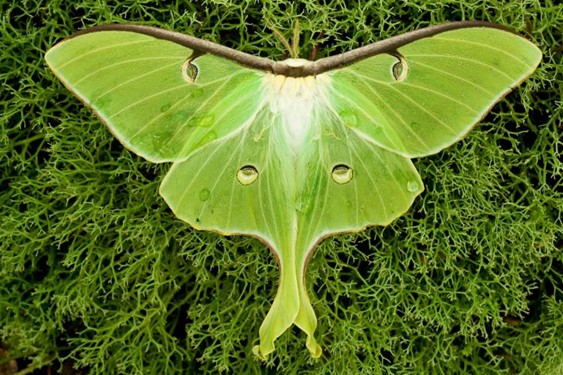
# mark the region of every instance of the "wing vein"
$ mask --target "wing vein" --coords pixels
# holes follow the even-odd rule
[[[437,122],[447,129],[453,134],[457,134],[458,133],[439,118],[431,112],[427,110],[424,106],[422,106],[415,100],[411,97],[395,86],[391,84],[387,84],[386,86],[400,95],[405,98],[413,104],[431,117]],[[435,91],[430,89],[426,89],[422,86],[418,86],[409,84],[403,82],[402,85],[408,85],[429,91],[444,97],[449,98],[446,96]],[[361,74],[356,72],[353,72],[356,76],[370,80],[370,77]],[[468,108],[476,114],[480,113],[473,110],[473,109],[460,102],[459,103]],[[377,94],[368,86],[367,86],[371,91],[381,99],[381,97]],[[411,130],[411,134],[415,135],[415,133]],[[456,103],[456,100],[450,99]],[[408,125],[406,129],[410,129]]]
[[[440,92],[433,89],[429,88],[419,85],[411,84],[412,83],[403,82],[402,85],[415,88],[429,92],[437,96],[443,97],[444,98],[452,102],[462,106],[468,109],[472,112],[476,114],[479,114],[479,112],[474,110],[474,109],[464,103]],[[406,94],[402,95],[405,96]]]
[[[354,166],[350,165],[350,168],[352,168],[352,177],[354,189],[354,193],[356,212],[356,223],[359,223],[359,208],[360,206],[359,201],[358,190],[358,186],[355,182],[354,179],[354,175],[356,175],[355,177],[358,178],[357,173]],[[348,133],[347,129],[348,130],[344,125],[345,136],[347,141],[346,143],[348,146],[348,153],[350,161],[352,161],[352,150],[349,131]]]
[[[315,231],[318,231],[318,227],[320,226],[321,220],[315,220],[318,207],[320,209],[321,215],[325,212],[328,196],[327,192],[329,188],[330,180],[326,178],[324,186],[325,194],[318,194],[324,197],[322,201],[322,208],[320,204],[314,204],[313,209],[311,213],[311,222],[317,223],[315,227],[309,224],[307,232],[307,239],[312,238]],[[324,152],[320,152],[320,150],[328,149],[322,146],[323,140],[322,136],[318,138],[318,145],[317,145],[319,152],[319,162],[316,173],[320,173],[322,176],[323,170],[323,166],[326,165],[326,157]],[[311,199],[311,194],[309,194],[308,199]],[[311,184],[312,187],[316,184]],[[308,208],[308,204],[306,207]],[[310,204],[310,202],[307,203]]]
[[[184,190],[184,191],[179,198],[178,202],[178,206],[182,206],[188,192],[191,188],[193,184],[198,182],[199,180],[199,176],[213,158],[214,155],[221,149],[220,147],[216,147],[205,161],[199,168],[191,181],[189,181]],[[186,161],[182,161],[181,163],[185,162]],[[201,212],[200,210],[200,214],[201,216]],[[173,164],[176,165],[176,163]]]
[[[272,214],[272,220],[268,220],[267,216],[264,209],[264,205],[260,204],[261,211],[264,222],[270,235],[275,238],[276,244],[278,246],[280,246],[280,239],[279,228],[280,226],[277,221],[278,219],[277,215],[274,215],[274,211],[275,212],[273,199],[270,198],[268,202],[270,210]],[[271,154],[272,150],[276,149],[276,146],[272,146],[272,142],[276,141],[273,135],[272,129],[270,129],[270,134],[268,140],[268,146],[264,155],[264,165],[271,166],[271,161],[272,159]],[[259,196],[261,197],[261,201],[263,200],[262,196],[262,192],[269,192],[273,191],[271,184],[272,180],[269,177],[265,182],[268,188],[259,190]],[[280,264],[282,261],[281,254],[279,258]],[[282,251],[277,248],[273,251]],[[275,221],[275,223],[269,224],[271,221]]]
[[[369,171],[369,169],[364,162],[362,158],[358,154],[356,150],[352,150],[363,167],[366,172],[366,176],[368,177],[371,182],[374,189],[377,193],[384,215],[387,219],[388,215],[388,214],[386,206],[382,195],[380,189],[379,189],[377,184],[373,179],[371,175],[368,171]],[[375,153],[381,161],[383,161],[377,152]],[[385,162],[381,164],[385,165]],[[387,168],[386,165],[385,168]]]
[[[433,66],[429,65],[419,62],[415,64],[423,66],[428,69],[436,71],[449,76],[456,79],[471,85],[475,87],[492,96],[496,96],[496,94],[489,91],[484,87],[477,84],[469,80],[465,79],[460,76],[451,73]]]
[[[216,96],[227,83],[231,76],[227,76],[225,81],[204,101],[200,105],[197,109],[195,109],[188,119],[180,126],[178,128],[175,132],[165,143],[163,147],[169,144],[169,142],[175,138],[183,129],[189,121],[193,119],[197,112],[199,112],[203,106],[209,102],[212,98]],[[166,112],[163,112],[154,117],[135,132],[129,139],[131,141],[137,137],[151,125],[157,121],[161,117],[166,115]],[[138,101],[127,106],[123,109],[112,116],[112,117],[135,105],[137,105],[144,101],[151,99],[169,90],[164,90],[144,98]],[[185,96],[172,105],[169,110],[177,107],[184,102],[190,98],[190,95],[185,95]],[[185,83],[175,88],[180,88],[185,87]]]
[[[371,87],[366,85],[366,86],[384,105],[389,110],[404,124],[404,128],[414,137],[425,147],[430,147],[419,136],[413,129],[408,126],[407,122],[384,101],[379,94],[376,93]],[[336,94],[344,100],[349,103],[356,108],[372,121],[375,125],[377,123],[376,119],[372,117],[369,113],[362,108],[358,106],[348,98],[338,93]],[[396,135],[395,136],[396,139],[402,139],[393,127],[389,126],[384,128],[392,133]],[[398,150],[402,150],[402,145],[398,145],[392,138],[387,137],[390,143]],[[372,138],[375,143],[379,143],[374,139]]]
[[[446,41],[450,41],[454,43],[459,43],[461,42],[465,44],[470,44],[481,47],[486,49],[493,50],[499,53],[509,57],[517,61],[526,67],[529,67],[529,63],[522,60],[516,55],[512,54],[508,52],[495,47],[493,45],[489,45],[474,41],[470,41],[461,39],[449,38],[442,36],[436,36],[435,39],[443,40]]]
[[[79,55],[74,58],[67,61],[59,66],[59,70],[63,70],[66,66],[71,64],[84,58],[97,53],[104,50],[111,49],[117,47],[122,47],[136,44],[147,43],[147,40],[139,40],[137,41],[132,41],[103,46],[103,47],[93,49],[85,53]],[[64,43],[60,45],[64,45]]]
[[[133,80],[141,78],[149,74],[151,74],[157,71],[165,69],[169,67],[177,64],[177,57],[169,56],[158,56],[156,57],[146,57],[121,61],[109,65],[105,65],[95,70],[94,70],[83,76],[78,80],[74,82],[74,85],[79,85],[83,81],[91,78],[96,76],[101,72],[108,69],[114,68],[121,65],[126,65],[130,63],[155,60],[166,60],[173,59],[176,61],[171,64],[159,67],[141,75],[135,77],[131,80],[125,81],[116,87],[118,87],[128,83]]]
[[[410,54],[409,57],[423,57],[438,58],[458,60],[464,61],[478,65],[484,66],[493,70],[497,73],[505,77],[511,81],[514,79],[501,70],[498,69],[492,65],[483,62],[479,60],[472,59],[458,56],[439,54],[426,53],[424,54]]]

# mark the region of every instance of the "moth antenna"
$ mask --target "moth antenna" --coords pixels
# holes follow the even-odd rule
[[[309,59],[310,61],[314,61],[316,60],[319,49],[319,44],[317,41],[313,47],[309,55]],[[324,31],[321,31],[317,39],[320,39],[324,37]]]
[[[294,52],[289,42],[284,36],[270,21],[266,21],[266,24],[268,28],[270,28],[276,37],[284,46],[289,53],[292,58],[297,58],[294,56]]]
[[[297,58],[299,57],[299,53],[300,33],[300,24],[298,19],[296,19],[294,26],[292,42],[292,56],[293,58]]]

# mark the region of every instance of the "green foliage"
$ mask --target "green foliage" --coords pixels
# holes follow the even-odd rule
[[[93,374],[200,373],[405,373],[559,373],[563,372],[563,175],[562,55],[563,6],[546,1],[389,1],[356,2],[278,1],[218,1],[161,3],[154,1],[85,1],[80,3],[57,1],[1,2],[0,7],[0,312],[0,364],[17,358],[20,369],[76,367]],[[319,321],[318,331],[324,354],[314,362],[303,348],[303,334],[296,329],[281,337],[268,363],[259,363],[251,354],[259,326],[274,296],[278,270],[269,252],[256,240],[194,231],[175,218],[157,192],[168,166],[151,164],[125,150],[101,124],[48,72],[43,59],[44,51],[75,30],[101,23],[134,22],[177,30],[261,56],[284,59],[284,47],[265,25],[269,22],[290,37],[295,16],[300,18],[302,57],[318,45],[319,57],[345,51],[398,33],[445,21],[478,18],[511,26],[535,42],[544,52],[544,60],[532,78],[498,105],[465,140],[440,153],[416,162],[427,189],[407,214],[387,228],[376,228],[323,241],[310,263],[307,279]]]

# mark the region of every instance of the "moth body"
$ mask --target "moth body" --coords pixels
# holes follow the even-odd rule
[[[289,77],[282,75],[266,74],[263,79],[263,87],[267,95],[267,104],[274,115],[281,116],[281,122],[287,142],[290,146],[294,153],[298,153],[302,147],[305,139],[311,130],[312,124],[319,123],[312,119],[323,104],[323,99],[330,82],[330,78],[325,74],[303,77]],[[287,65],[299,67],[311,63],[310,61],[302,59],[288,59],[284,61]]]

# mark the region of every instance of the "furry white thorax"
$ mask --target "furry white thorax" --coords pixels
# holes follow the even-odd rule
[[[327,75],[323,74],[313,76],[294,78],[281,75],[265,74],[263,84],[271,111],[280,116],[287,140],[294,152],[299,152],[307,135],[311,129],[313,122],[313,117],[319,106],[324,102],[325,94],[324,92],[328,86],[330,79]],[[288,59],[283,61],[292,66],[301,66],[311,62],[303,59]]]

